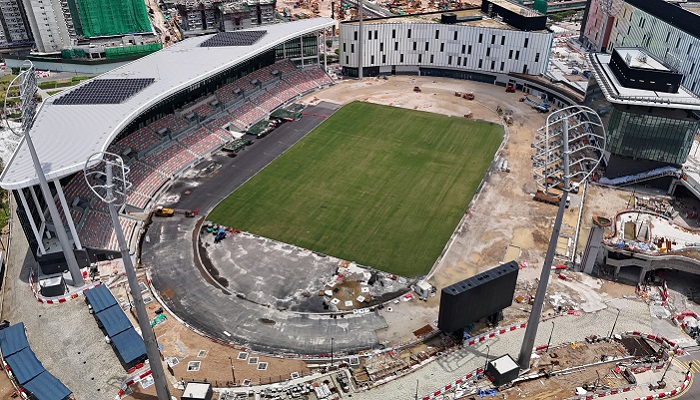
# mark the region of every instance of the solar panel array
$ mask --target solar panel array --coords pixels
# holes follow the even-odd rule
[[[268,32],[264,30],[257,30],[255,31],[221,32],[206,40],[199,45],[201,47],[213,47],[236,46],[250,46],[254,44]]]
[[[154,82],[155,78],[140,78],[136,79],[99,79],[93,80],[74,90],[62,96],[53,102],[56,105],[85,105],[108,104],[118,104],[123,102],[148,86]]]

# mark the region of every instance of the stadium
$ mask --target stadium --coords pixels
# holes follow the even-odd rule
[[[319,44],[333,20],[321,18],[190,39],[124,66],[44,101],[30,133],[78,262],[85,272],[94,263],[120,257],[107,206],[87,186],[82,170],[89,156],[101,150],[120,155],[129,169],[128,180],[133,184],[118,215],[131,251],[150,272],[155,291],[162,293],[162,302],[194,329],[218,340],[243,344],[259,351],[317,354],[332,351],[353,352],[378,346],[375,332],[388,324],[379,314],[364,312],[408,291],[416,276],[425,275],[436,262],[468,206],[503,137],[503,128],[495,123],[471,121],[422,112],[356,103],[343,107],[323,102],[301,110],[294,100],[334,83],[323,67]],[[49,299],[75,290],[65,272],[68,267],[26,146],[23,141],[7,164],[0,181],[15,196],[18,218],[39,268],[34,274],[41,295]],[[237,260],[256,272],[240,275],[226,269],[227,255],[216,253],[251,236],[294,248],[296,252],[314,259],[291,267],[281,254],[276,263],[284,265],[285,273],[262,267],[259,257]],[[363,300],[336,295],[332,302],[298,295],[326,285],[311,276],[331,276],[342,262],[361,277]],[[272,116],[301,116],[301,120],[278,127],[273,138],[243,149],[246,137]],[[244,231],[237,239],[214,246],[206,232],[212,224],[229,233]],[[210,307],[211,314],[232,306],[238,311],[217,317],[224,328],[214,327],[201,308]],[[175,218],[151,217],[156,204],[175,210]],[[298,186],[306,189],[295,194],[296,206],[283,196]],[[326,219],[305,218],[315,209],[326,209]],[[297,217],[284,220],[273,212],[278,204],[287,204],[282,214]],[[287,187],[280,186],[274,171],[286,171]],[[342,317],[351,324],[341,327],[328,314]],[[363,187],[363,202],[351,196],[358,186]],[[319,194],[317,189],[335,180],[338,184]],[[187,299],[193,291],[204,297],[193,303]],[[186,246],[199,231],[203,237],[193,246]],[[192,279],[195,265],[201,271],[202,279]],[[372,286],[365,283],[385,279],[390,283]],[[256,181],[269,188],[269,192],[258,192]],[[253,254],[255,245],[248,242],[246,249]],[[173,268],[186,263],[192,268]],[[325,157],[327,162],[310,163]],[[244,279],[253,275],[257,282]]]

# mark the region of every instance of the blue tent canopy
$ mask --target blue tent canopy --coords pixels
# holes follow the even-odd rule
[[[117,302],[112,294],[106,285],[99,285],[89,290],[84,293],[88,302],[92,307],[94,313],[98,313],[103,310],[117,304]]]
[[[0,349],[4,357],[8,357],[29,346],[25,331],[24,324],[21,322],[0,330]]]
[[[45,369],[30,348],[26,348],[9,357],[5,357],[5,359],[15,377],[20,385],[23,385],[45,371]]]
[[[115,305],[95,314],[100,323],[102,324],[107,334],[110,338],[128,329],[133,327],[132,323],[118,305]]]
[[[64,400],[69,397],[71,393],[69,389],[64,385],[60,381],[47,371],[45,371],[40,374],[30,381],[23,385],[23,388],[31,393],[39,400]]]
[[[129,366],[136,361],[146,357],[146,348],[143,340],[133,328],[130,328],[110,338],[117,354],[125,367]]]

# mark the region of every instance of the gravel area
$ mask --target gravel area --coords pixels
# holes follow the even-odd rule
[[[413,373],[394,380],[375,389],[353,395],[353,399],[368,400],[381,399],[386,400],[415,398],[416,380],[419,385],[419,396],[429,393],[462,376],[484,365],[488,344],[490,348],[489,359],[508,353],[517,360],[525,329],[519,329],[501,336],[497,336],[480,344],[453,352]],[[616,309],[608,308],[592,313],[585,313],[580,316],[567,315],[554,319],[554,331],[551,343],[562,343],[582,339],[590,334],[607,335],[612,327],[617,313]],[[648,306],[643,302],[637,300],[617,299],[617,305],[624,306],[625,312],[620,314],[615,331],[620,332],[637,329],[648,332],[651,323]],[[551,330],[551,322],[540,323],[535,344],[546,344]]]
[[[29,270],[35,266],[33,258],[28,252],[28,244],[19,224],[15,223],[12,228],[12,249],[9,255],[8,268],[4,291],[3,309],[0,319],[6,319],[13,323],[24,322],[30,346],[45,368],[65,384],[73,393],[76,398],[99,400],[113,400],[126,375],[110,345],[105,343],[103,334],[90,314],[81,297],[60,305],[50,305],[37,302],[34,298],[28,284]]]

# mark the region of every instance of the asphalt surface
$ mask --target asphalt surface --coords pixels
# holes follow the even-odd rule
[[[691,383],[689,388],[685,390],[681,396],[677,397],[688,400],[700,400],[700,385],[695,381],[698,377],[698,372],[700,372],[700,347],[695,349],[691,350],[682,356],[676,358],[676,360],[685,365],[685,367],[689,367],[689,363],[693,362],[693,367],[689,369],[692,371]]]
[[[326,315],[300,314],[257,303],[238,296],[230,290],[223,289],[206,274],[201,273],[202,267],[195,253],[197,223],[205,217],[188,219],[178,215],[168,219],[156,218],[144,236],[140,262],[152,269],[152,282],[166,304],[174,313],[194,327],[220,340],[245,345],[257,351],[275,353],[326,354],[332,351],[349,353],[380,346],[374,331],[387,327],[386,320],[375,311],[363,314],[349,314],[342,317],[332,318]],[[171,206],[177,209],[200,209],[200,216],[205,216],[218,202],[244,183],[323,121],[339,107],[333,105],[318,104],[305,110],[306,115],[298,121],[284,124],[265,138],[260,139],[233,158],[222,155],[213,156],[210,163],[220,164],[220,168],[201,179],[183,178],[176,182],[165,196],[180,195],[180,199]]]

